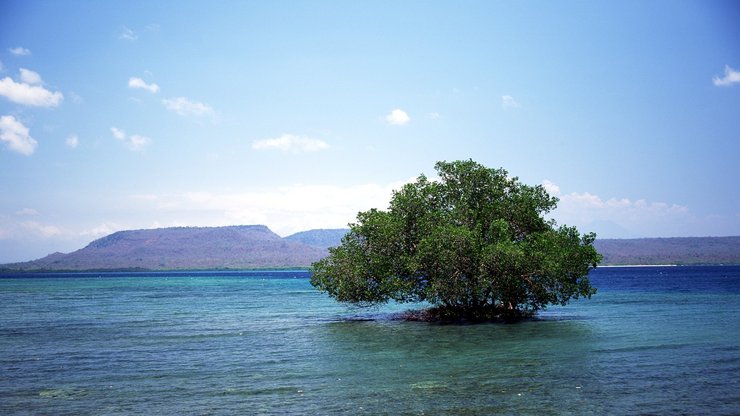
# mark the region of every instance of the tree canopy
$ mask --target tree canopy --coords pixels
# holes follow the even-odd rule
[[[593,246],[595,233],[581,235],[575,227],[561,226],[543,217],[557,206],[558,199],[550,196],[542,186],[526,186],[502,169],[490,169],[471,161],[438,162],[435,166],[439,179],[432,181],[423,175],[394,192],[387,210],[373,209],[359,213],[339,246],[331,249],[329,256],[313,264],[311,283],[339,301],[362,305],[373,305],[393,300],[399,302],[429,302],[434,316],[445,319],[491,320],[496,319],[514,320],[530,315],[550,304],[566,304],[569,300],[590,296],[596,292],[588,280],[588,272],[602,259]]]

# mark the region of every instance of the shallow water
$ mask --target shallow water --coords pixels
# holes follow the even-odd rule
[[[740,414],[740,267],[718,267],[599,268],[592,273],[592,281],[600,290],[593,298],[546,310],[538,319],[518,324],[444,325],[389,320],[389,314],[405,307],[390,306],[370,311],[345,307],[312,289],[304,272],[222,272],[130,274],[122,273],[0,277],[0,414],[455,414]]]

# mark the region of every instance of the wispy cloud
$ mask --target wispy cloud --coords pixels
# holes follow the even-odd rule
[[[73,134],[69,136],[68,136],[65,142],[66,145],[70,148],[74,149],[78,147],[79,143],[79,139],[77,135]]]
[[[152,93],[156,93],[159,91],[159,87],[156,83],[147,84],[143,79],[136,77],[131,77],[128,82],[128,87],[134,89],[143,89],[148,91]]]
[[[21,223],[21,226],[26,230],[47,238],[49,237],[58,236],[62,234],[62,230],[58,227],[53,225],[45,225],[35,221],[26,221]]]
[[[29,129],[14,117],[9,115],[0,117],[0,141],[4,142],[9,149],[16,152],[27,156],[33,154],[38,144],[36,140],[31,137],[29,133]]]
[[[135,29],[135,30],[125,26],[122,27],[119,34],[119,39],[127,41],[137,41],[140,37],[148,32],[155,32],[159,30],[160,26],[154,23],[141,27]]]
[[[38,211],[32,208],[24,208],[20,210],[15,212],[16,215],[21,216],[35,216],[39,214]]]
[[[727,64],[725,67],[725,72],[724,77],[720,77],[716,76],[713,79],[713,84],[716,86],[730,86],[737,83],[740,83],[740,71],[736,70],[732,68]]]
[[[519,108],[521,107],[520,103],[515,100],[512,96],[508,95],[505,95],[501,97],[501,104],[502,108],[507,109]]]
[[[69,97],[74,104],[80,104],[83,102],[83,98],[74,92],[70,92],[69,95]]]
[[[121,140],[121,141],[125,140],[126,136],[124,131],[115,127],[111,127],[111,129],[110,129],[113,135],[117,140]]]
[[[137,135],[133,135],[129,136],[122,130],[116,127],[111,127],[110,130],[115,139],[125,143],[128,148],[133,151],[139,151],[151,143],[151,139],[145,136]]]
[[[23,105],[43,107],[55,107],[59,105],[64,98],[62,92],[51,92],[40,85],[42,82],[40,75],[32,70],[20,69],[20,76],[21,82],[17,82],[7,76],[0,81],[0,95],[5,97],[11,101]]]
[[[9,48],[9,52],[14,55],[19,56],[30,56],[32,52],[28,49],[23,47],[17,46],[19,47]]]
[[[119,35],[119,39],[127,40],[130,41],[134,41],[138,39],[138,35],[131,29],[125,26],[121,29],[121,31]]]
[[[252,142],[252,148],[256,150],[276,150],[293,153],[312,152],[323,150],[329,148],[329,145],[324,141],[303,136],[298,136],[290,134],[284,134],[277,138],[270,138],[258,140]]]
[[[173,111],[179,115],[184,116],[194,116],[198,117],[207,116],[211,116],[215,114],[214,110],[209,105],[183,97],[174,97],[176,98],[163,99],[162,102],[167,109]]]
[[[389,114],[385,116],[385,120],[388,124],[393,125],[404,125],[408,123],[411,119],[405,111],[401,109],[393,109]]]
[[[129,148],[132,150],[140,150],[147,146],[151,141],[148,137],[139,135],[133,135],[129,137],[128,142]]]

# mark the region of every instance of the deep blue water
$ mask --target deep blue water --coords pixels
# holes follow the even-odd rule
[[[590,278],[599,291],[593,298],[546,310],[535,320],[517,324],[443,325],[388,320],[391,313],[406,308],[396,305],[370,310],[348,308],[313,290],[305,272],[107,273],[0,276],[0,414],[110,415],[127,414],[553,414],[740,414],[740,266],[703,267],[598,268]]]

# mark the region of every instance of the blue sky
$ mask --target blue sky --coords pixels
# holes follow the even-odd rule
[[[344,227],[361,210],[386,207],[392,189],[422,173],[432,176],[435,161],[471,158],[490,167],[503,167],[527,184],[543,184],[561,200],[554,218],[605,238],[740,235],[740,6],[733,1],[521,2],[473,1],[346,2],[342,1],[180,2],[5,1],[0,6],[0,262],[28,260],[56,251],[69,252],[113,231],[153,227],[265,224],[282,236],[306,229]]]

